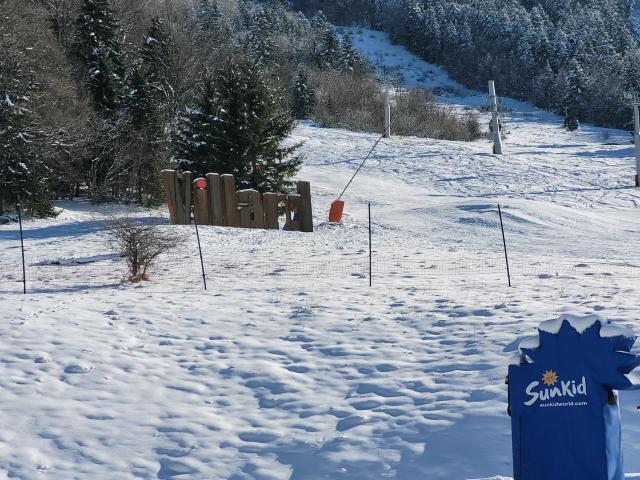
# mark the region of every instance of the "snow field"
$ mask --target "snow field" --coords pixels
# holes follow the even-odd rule
[[[164,226],[188,237],[183,253],[161,261],[149,284],[119,285],[123,266],[105,244],[105,229],[110,218],[127,214],[166,221],[166,212],[90,206],[83,202],[64,202],[58,219],[29,221],[25,226],[30,294],[19,295],[21,273],[16,224],[0,225],[0,406],[4,420],[0,435],[0,478],[123,479],[352,479],[507,480],[511,474],[511,446],[504,377],[521,341],[534,334],[539,323],[566,314],[597,314],[640,332],[638,319],[638,192],[632,188],[631,146],[624,132],[585,127],[575,134],[563,132],[559,118],[516,102],[506,101],[515,110],[508,115],[507,155],[494,157],[486,140],[467,144],[411,138],[385,139],[346,195],[345,224],[336,227],[325,222],[328,208],[375,140],[375,135],[317,128],[309,123],[300,124],[290,140],[304,142],[305,164],[299,177],[312,182],[316,230],[313,234],[240,230],[201,227],[210,290],[202,292],[192,228]],[[640,392],[621,393],[626,471],[640,472]],[[496,203],[503,205],[515,287],[507,289]],[[366,203],[372,203],[374,235],[374,287],[368,288]],[[481,93],[447,97],[452,104],[478,106]],[[393,48],[377,33],[365,43],[373,51]],[[420,62],[401,49],[398,67]],[[433,86],[451,84],[433,66]]]

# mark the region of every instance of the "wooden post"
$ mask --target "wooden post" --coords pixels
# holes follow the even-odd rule
[[[239,213],[239,226],[242,228],[251,228],[260,229],[264,228],[264,214],[262,204],[262,195],[256,190],[249,189],[245,190],[237,191],[237,206]]]
[[[165,193],[165,197],[167,205],[169,211],[170,219],[172,224],[177,224],[176,213],[176,191],[175,187],[176,181],[176,172],[173,170],[164,170],[161,172]]]
[[[300,216],[300,229],[304,232],[313,232],[313,219],[312,212],[311,191],[310,182],[304,181],[297,181],[297,192],[300,196],[299,214]]]
[[[194,217],[199,225],[212,225],[210,208],[209,207],[209,201],[208,188],[201,189],[196,186],[197,181],[194,181]]]
[[[389,87],[388,84],[385,88],[384,101],[384,138],[391,138],[391,115],[390,94]]]
[[[300,231],[300,224],[299,213],[300,209],[301,197],[299,194],[292,194],[286,196],[285,204],[286,208],[286,223],[284,229],[291,231]]]
[[[492,119],[493,133],[494,145],[493,149],[495,154],[503,154],[503,148],[500,127],[497,98],[495,87],[495,83],[492,79],[489,83],[489,92],[491,97]]]
[[[278,214],[278,194],[274,193],[264,193],[263,196],[264,226],[264,228],[277,230],[279,229]]]
[[[182,174],[176,174],[175,189],[176,195],[175,199],[176,205],[176,224],[189,225],[191,222],[191,210],[192,188],[192,176],[191,172],[182,172]]]
[[[222,187],[220,175],[211,173],[206,175],[207,183],[209,212],[211,219],[211,224],[217,226],[225,226],[224,217],[224,207]]]
[[[235,179],[233,175],[227,174],[221,175],[223,197],[225,226],[230,227],[238,227],[238,215],[236,199]]]

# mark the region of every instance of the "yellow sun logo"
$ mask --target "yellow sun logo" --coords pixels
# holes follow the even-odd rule
[[[556,384],[558,380],[558,376],[556,372],[549,370],[544,373],[542,377],[543,381],[546,385],[551,386]]]

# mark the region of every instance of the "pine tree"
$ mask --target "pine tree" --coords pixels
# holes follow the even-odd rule
[[[340,42],[334,28],[327,20],[323,12],[319,11],[312,19],[311,24],[312,30],[316,39],[314,50],[314,57],[316,65],[322,69],[339,68],[341,47]]]
[[[537,104],[545,108],[553,108],[554,91],[554,87],[556,83],[556,76],[550,66],[549,62],[546,62],[544,68],[535,78],[533,82],[533,98]]]
[[[296,119],[306,119],[310,117],[315,103],[315,92],[310,83],[308,74],[305,68],[300,68],[295,79],[293,90],[293,112]]]
[[[9,52],[5,51],[0,63],[0,215],[9,207],[22,201],[22,208],[30,214],[37,216],[48,216],[52,214],[53,208],[50,201],[49,178],[49,169],[43,160],[39,147],[43,141],[44,133],[38,126],[38,122],[33,119],[33,113],[29,108],[30,99],[28,82],[23,80],[18,62],[13,62]]]
[[[87,73],[85,79],[86,84],[91,93],[96,111],[108,115],[112,115],[120,104],[123,92],[124,74],[124,66],[121,49],[120,29],[114,13],[108,0],[84,0],[77,23],[76,51],[87,67]]]
[[[318,66],[323,69],[336,69],[340,67],[341,49],[341,45],[337,35],[333,28],[329,28],[324,31],[319,45],[316,50],[316,62]]]
[[[351,32],[345,32],[342,38],[339,55],[339,70],[346,72],[362,72],[365,67],[365,61],[356,50],[353,44],[353,40]]]
[[[275,46],[271,37],[273,24],[269,18],[269,14],[266,8],[259,8],[254,14],[251,19],[250,33],[247,37],[247,45],[250,57],[256,65],[262,68],[272,68],[277,67],[273,61]]]
[[[353,71],[356,58],[357,54],[353,45],[353,40],[351,32],[348,31],[343,34],[339,54],[339,66],[341,71],[349,72]]]
[[[220,134],[223,129],[219,126],[221,109],[219,94],[215,87],[214,80],[209,74],[205,74],[204,79],[200,82],[198,94],[194,105],[185,109],[179,120],[179,126],[173,140],[174,160],[182,171],[191,171],[201,176],[211,173],[233,173],[233,165],[224,163],[218,160],[216,156]]]
[[[231,64],[217,75],[216,81],[219,89],[219,98],[221,105],[221,117],[218,123],[221,132],[218,150],[215,155],[218,162],[234,165],[234,170],[240,187],[251,187],[263,192],[268,191],[282,191],[289,185],[289,179],[299,170],[301,163],[300,157],[290,157],[297,150],[298,146],[284,147],[280,144],[291,132],[294,126],[293,120],[288,113],[282,110],[283,99],[267,81],[259,70],[249,63],[241,61]]]
[[[167,166],[169,159],[169,140],[167,132],[174,89],[169,81],[173,61],[170,32],[164,20],[154,17],[140,50],[140,59],[130,80],[128,102],[132,126],[131,134],[134,138],[134,155],[131,175],[135,199],[139,203],[151,204],[159,202],[162,197],[162,189],[159,181],[160,171]]]
[[[332,29],[331,25],[328,21],[322,10],[318,10],[316,14],[312,18],[311,22],[311,26],[314,31],[319,34],[323,34],[327,30]]]
[[[563,103],[571,116],[578,116],[585,106],[586,90],[586,81],[584,72],[581,65],[576,59],[572,59],[563,75],[562,84],[562,97]]]
[[[200,0],[196,13],[196,25],[198,31],[196,37],[199,39],[207,39],[220,40],[224,38],[225,34],[224,18],[221,10],[218,4],[217,0]]]
[[[180,132],[176,142],[176,158],[184,169],[188,169],[201,176],[209,172],[234,174],[239,188],[254,188],[260,191],[283,191],[289,184],[289,180],[299,169],[302,160],[292,156],[299,146],[282,147],[281,143],[293,129],[294,123],[288,113],[281,111],[283,99],[269,84],[254,64],[246,61],[234,61],[219,71],[214,77],[204,82],[196,105],[183,117]]]

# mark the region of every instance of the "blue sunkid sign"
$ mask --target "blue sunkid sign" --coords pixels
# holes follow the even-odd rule
[[[629,353],[636,339],[631,331],[612,326],[595,316],[583,318],[565,316],[560,319],[542,324],[539,330],[539,338],[521,343],[522,360],[520,364],[509,366],[509,406],[512,422],[512,436],[515,480],[624,480],[621,440],[620,414],[615,390],[639,388],[625,376],[640,364],[640,357]]]

